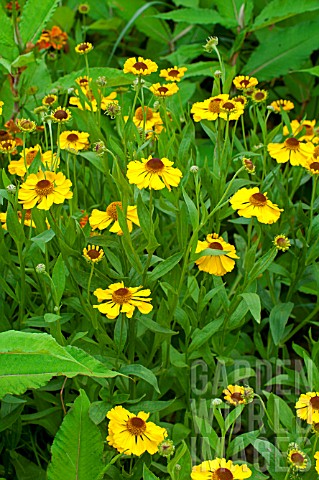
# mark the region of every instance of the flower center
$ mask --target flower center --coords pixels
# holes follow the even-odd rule
[[[25,210],[25,220],[30,220],[31,218],[31,209],[27,209],[29,210]],[[17,214],[19,219],[22,219],[22,213],[23,213],[22,211],[18,211]]]
[[[311,169],[319,172],[319,162],[313,162],[309,165]]]
[[[50,104],[55,102],[55,98],[50,96],[45,99],[45,103],[50,105]]]
[[[314,130],[312,126],[307,124],[305,124],[301,126],[304,127],[306,130],[306,135],[309,136],[314,134]]]
[[[147,70],[148,67],[147,66],[144,62],[137,62],[132,66],[137,70],[143,70],[141,71]]]
[[[234,479],[233,475],[229,469],[225,468],[219,468],[213,473],[213,477],[212,480],[232,480]]]
[[[286,245],[286,239],[282,237],[281,237],[279,238],[278,238],[276,242],[277,242],[278,245],[282,247]]]
[[[223,250],[223,246],[218,242],[213,242],[209,244],[208,248],[212,249]]]
[[[87,85],[88,84],[88,80],[84,78],[83,78],[79,80],[80,85]]]
[[[312,397],[310,401],[310,403],[313,409],[318,409],[319,411],[319,396],[315,395],[317,396]]]
[[[146,107],[144,107],[144,115],[146,119],[147,120],[151,120],[153,116],[152,110],[150,108]],[[135,115],[135,117],[139,120],[143,121],[143,111],[142,107],[138,107],[136,110]]]
[[[292,454],[291,457],[290,456],[292,462],[297,465],[302,465],[304,462],[304,456],[298,452],[296,452]]]
[[[223,100],[219,99],[214,99],[213,101],[212,99],[208,106],[208,110],[213,113],[219,113],[220,111],[220,102]]]
[[[158,88],[158,92],[165,95],[169,90],[167,87],[162,86]]]
[[[234,103],[230,102],[225,102],[222,107],[224,109],[230,111],[236,109],[236,105],[235,107]]]
[[[77,142],[79,139],[78,135],[73,133],[72,133],[67,136],[67,140],[70,142]]]
[[[238,403],[243,400],[243,397],[241,393],[237,392],[236,392],[231,395],[231,399],[235,402]]]
[[[240,81],[240,85],[245,88],[249,85],[250,82],[248,81],[250,80],[244,79]]]
[[[68,115],[66,111],[61,109],[62,110],[58,110],[54,113],[54,117],[59,120],[67,119],[68,117]]]
[[[252,205],[257,206],[264,206],[267,204],[267,200],[266,196],[260,193],[254,193],[249,199],[249,201]]]
[[[286,138],[285,143],[286,147],[291,150],[298,150],[299,144],[300,143],[296,138],[292,137],[287,139]]]
[[[134,417],[132,418],[131,418],[127,421],[126,426],[127,429],[132,435],[137,436],[141,435],[145,432],[146,428],[146,424],[144,420],[138,417]]]
[[[87,255],[92,259],[97,259],[99,257],[100,253],[99,251],[94,249],[91,249],[87,251]]]
[[[164,163],[158,158],[152,158],[146,162],[145,166],[148,171],[152,173],[157,173],[163,170],[164,168]]]
[[[174,77],[174,78],[178,77],[179,73],[179,71],[175,69],[173,69],[168,72],[168,76]]]
[[[126,288],[121,288],[112,293],[112,300],[114,303],[121,304],[127,303],[131,300],[132,296],[131,292]]]
[[[257,92],[255,95],[255,99],[258,100],[263,100],[265,98],[265,94],[262,92]]]
[[[10,142],[3,142],[1,145],[3,149],[8,149],[12,148],[12,143]]]
[[[78,50],[83,51],[87,51],[85,50],[89,49],[89,45],[85,43],[81,44],[78,48]]]
[[[316,160],[319,156],[319,146],[318,146],[316,147],[315,148],[313,154],[313,156]]]
[[[243,105],[245,105],[245,98],[241,97],[236,97],[236,102],[238,102],[242,104]]]
[[[35,192],[40,196],[46,196],[50,194],[54,191],[54,184],[48,180],[44,179],[38,182],[35,187]]]
[[[116,207],[119,207],[122,211],[122,203],[120,202],[113,202],[107,207],[106,212],[113,220],[117,221],[118,219],[117,211]]]
[[[31,164],[35,158],[38,152],[37,150],[33,150],[29,151],[26,155],[26,161],[27,165],[31,165]]]

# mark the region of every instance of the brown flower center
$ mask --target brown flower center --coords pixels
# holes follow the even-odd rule
[[[30,220],[31,218],[31,209],[27,209],[29,210],[24,210],[25,214],[25,220]],[[18,211],[17,214],[19,219],[22,219],[23,211]]]
[[[86,43],[81,44],[78,48],[78,50],[83,51],[85,51],[89,49],[91,47]]]
[[[309,166],[311,169],[319,172],[319,162],[312,162]]]
[[[219,113],[220,111],[220,102],[223,100],[216,98],[218,99],[211,100],[208,106],[208,110],[213,113]]]
[[[45,103],[49,105],[55,102],[55,98],[51,96],[49,96],[45,99]]]
[[[298,150],[299,144],[300,143],[296,138],[292,137],[285,140],[285,145],[288,149],[293,150]]]
[[[132,66],[137,70],[143,70],[141,71],[147,70],[148,67],[147,66],[144,62],[137,62]]]
[[[127,303],[131,300],[132,296],[132,295],[129,289],[127,288],[121,288],[112,293],[112,300],[114,303],[121,304]]]
[[[293,453],[290,458],[292,459],[291,460],[294,464],[298,465],[298,466],[303,464],[305,459],[303,455],[301,453],[297,452]]]
[[[118,219],[117,211],[116,207],[119,207],[122,211],[122,202],[113,202],[107,207],[106,212],[113,220],[117,221]]]
[[[31,164],[35,158],[38,152],[37,150],[33,150],[29,151],[26,155],[26,161],[27,165],[31,165]]]
[[[235,100],[243,105],[245,105],[245,98],[243,97],[236,97],[236,98]]]
[[[209,244],[208,248],[212,249],[223,250],[223,246],[218,242],[213,242]]]
[[[135,436],[139,436],[143,434],[145,432],[146,428],[146,422],[142,419],[139,417],[135,417],[131,418],[127,421],[126,426],[127,430],[133,435]]]
[[[319,146],[316,146],[313,153],[313,156],[316,160],[319,156]]]
[[[173,69],[168,72],[168,76],[174,77],[174,78],[178,77],[179,73],[179,71],[175,69]]]
[[[147,107],[144,107],[144,115],[146,120],[151,120],[153,117],[153,113],[151,109]],[[138,120],[143,121],[143,111],[142,107],[139,107],[136,109],[135,116]]]
[[[67,140],[70,142],[77,142],[79,139],[78,135],[73,133],[72,133],[67,136]]]
[[[317,433],[319,433],[319,423],[314,423],[313,426],[313,430]]]
[[[80,85],[87,85],[88,84],[88,80],[84,78],[83,78],[79,80]]]
[[[265,98],[265,94],[262,92],[257,92],[255,95],[255,99],[258,100],[263,100]]]
[[[152,173],[158,173],[164,169],[164,163],[158,158],[152,158],[146,162],[145,166],[148,171]]]
[[[315,409],[319,410],[319,396],[315,395],[317,396],[312,397],[310,401],[310,403],[313,409]]]
[[[233,475],[229,469],[225,468],[219,468],[213,473],[213,477],[212,480],[232,480],[234,479]]]
[[[254,193],[249,199],[249,201],[252,205],[257,206],[265,206],[267,203],[267,197],[261,193]]]
[[[44,179],[38,182],[35,187],[35,192],[40,196],[46,196],[54,192],[54,184],[48,180]]]
[[[231,399],[235,402],[238,403],[243,400],[243,397],[241,393],[237,392],[236,392],[231,395]]]
[[[234,103],[230,102],[225,102],[222,107],[224,109],[230,111],[236,109],[236,107]]]
[[[286,240],[286,239],[282,237],[278,237],[280,238],[277,238],[276,243],[281,247],[286,246],[287,241]]]
[[[1,147],[6,150],[7,150],[11,149],[13,145],[12,144],[11,142],[6,141],[1,143]]]
[[[68,118],[68,113],[64,110],[60,109],[62,110],[58,110],[54,113],[53,117],[59,120],[63,120]]]
[[[92,259],[96,259],[100,256],[100,252],[99,251],[94,249],[91,249],[87,251],[87,255]]]
[[[158,92],[165,95],[169,90],[167,87],[162,86],[158,88]]]
[[[250,81],[246,79],[244,79],[240,81],[240,85],[245,88],[249,85]]]

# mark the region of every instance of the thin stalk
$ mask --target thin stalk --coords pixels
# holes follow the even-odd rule
[[[20,269],[21,287],[20,285],[21,291],[19,307],[19,326],[21,330],[24,316],[26,297],[26,285],[25,268],[25,264],[22,249],[22,245],[24,245],[20,242],[17,242],[17,246],[18,256]]]

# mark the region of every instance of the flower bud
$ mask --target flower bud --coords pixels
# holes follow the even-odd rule
[[[7,192],[11,194],[15,194],[16,190],[16,186],[12,184],[9,184],[6,188]]]
[[[211,400],[211,405],[214,406],[219,406],[223,403],[221,399],[219,398],[215,398]]]
[[[175,448],[174,444],[172,440],[167,439],[167,440],[162,441],[158,446],[158,454],[164,457],[170,457],[173,453],[174,455]]]
[[[190,168],[190,172],[195,174],[196,173],[198,172],[199,168],[197,165],[192,165]]]
[[[45,264],[42,263],[38,264],[35,268],[36,272],[39,274],[45,273],[46,272],[46,268]]]

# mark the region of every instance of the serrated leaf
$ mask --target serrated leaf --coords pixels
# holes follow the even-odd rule
[[[60,0],[41,0],[40,2],[37,0],[28,0],[25,5],[23,9],[23,13],[21,17],[19,28],[22,41],[26,44],[29,42],[35,42],[38,38],[48,22],[52,16]]]
[[[180,8],[180,9],[154,15],[158,18],[166,20],[171,20],[175,22],[181,22],[200,25],[205,25],[209,24],[211,25],[218,24],[225,25],[233,27],[237,26],[237,22],[231,19],[227,19],[220,16],[218,12],[212,9],[200,8]]]
[[[55,437],[52,447],[52,459],[48,469],[48,480],[82,480],[95,479],[99,474],[103,466],[102,458],[103,452],[103,440],[99,429],[89,417],[90,402],[84,390],[80,390],[80,395],[75,401],[73,406],[64,419],[60,428]]]
[[[305,2],[299,2],[288,0],[274,0],[269,2],[256,18],[254,23],[251,28],[252,31],[271,25],[296,15],[315,10],[319,9],[319,4],[317,0],[308,0]]]

